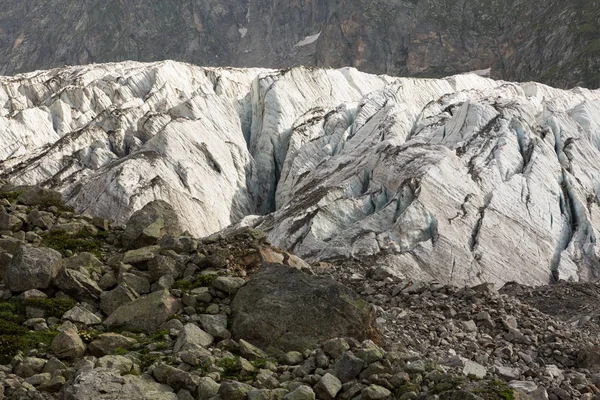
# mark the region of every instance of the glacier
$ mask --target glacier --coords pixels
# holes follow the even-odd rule
[[[292,251],[310,262],[357,262],[367,266],[384,266],[398,277],[473,285],[478,282],[544,284],[554,279],[593,280],[600,272],[596,240],[600,226],[600,92],[586,89],[559,90],[541,84],[496,81],[470,73],[441,79],[418,79],[366,74],[351,68],[327,69],[294,68],[290,70],[206,68],[170,61],[150,63],[127,62],[63,68],[0,78],[0,176],[15,185],[40,184],[62,191],[65,201],[81,212],[122,222],[151,200],[162,199],[172,204],[190,233],[204,237],[234,224],[250,224],[266,231],[272,244]]]

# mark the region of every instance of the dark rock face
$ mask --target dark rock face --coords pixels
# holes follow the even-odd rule
[[[77,4],[65,0],[29,2],[10,0],[4,4],[0,25],[0,74],[10,74],[71,64],[131,60],[148,61],[171,59],[203,65],[286,67],[296,65],[310,65],[327,67],[354,66],[367,72],[436,77],[465,71],[492,68],[492,76],[512,80],[534,80],[564,87],[579,85],[598,87],[600,76],[596,72],[600,63],[600,50],[596,43],[600,10],[594,0],[569,1],[513,0],[374,0],[307,0],[300,2],[275,3],[264,0],[197,0],[182,3],[175,0],[138,0]],[[315,41],[303,39],[320,34]]]
[[[375,327],[374,316],[371,306],[362,300],[346,287],[330,279],[308,275],[296,269],[281,264],[267,264],[244,286],[240,288],[232,304],[232,328],[235,339],[243,339],[271,353],[277,353],[291,351],[301,351],[312,348],[322,341],[336,337],[353,337],[359,340],[372,339],[379,340],[379,335]]]

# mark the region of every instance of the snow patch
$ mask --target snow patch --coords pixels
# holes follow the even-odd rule
[[[317,41],[320,36],[321,32],[317,32],[319,33],[310,36],[306,36],[305,39],[302,40],[295,45],[294,48],[299,47],[306,46],[313,43]]]

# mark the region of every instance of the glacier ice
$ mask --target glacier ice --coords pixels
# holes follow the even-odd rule
[[[598,245],[600,176],[600,92],[578,88],[566,91],[534,83],[508,83],[470,74],[434,80],[369,75],[350,68],[335,70],[298,68],[285,70],[207,68],[169,61],[147,64],[130,62],[65,68],[0,78],[0,173],[18,184],[43,184],[62,191],[67,202],[82,212],[122,221],[151,200],[164,199],[173,205],[192,234],[207,235],[236,222],[255,225],[267,231],[273,243],[312,261],[352,259],[370,265],[385,264],[407,278],[469,284],[480,282],[542,284],[556,278],[580,280],[596,279],[600,270]]]

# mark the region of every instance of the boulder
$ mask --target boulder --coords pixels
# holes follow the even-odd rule
[[[101,261],[97,257],[90,253],[86,252],[82,252],[74,256],[67,258],[63,260],[63,267],[67,269],[71,269],[83,272],[89,274],[94,272],[98,274],[102,274],[103,265]]]
[[[283,400],[315,400],[315,394],[311,387],[304,385],[300,385],[295,389],[284,397]]]
[[[270,353],[280,354],[290,351],[303,351],[314,347],[326,340],[337,337],[352,337],[360,341],[371,339],[378,343],[381,337],[375,326],[374,313],[372,307],[346,287],[328,278],[308,275],[297,269],[279,264],[265,264],[260,270],[248,283],[239,289],[231,305],[232,313],[232,332],[235,339],[245,339]]]
[[[133,368],[133,364],[132,360],[126,357],[119,355],[107,355],[98,359],[96,363],[96,368],[107,368],[114,369],[118,370],[121,374],[125,374],[130,372]]]
[[[116,310],[123,305],[131,302],[138,298],[140,295],[127,285],[125,284],[120,284],[112,290],[107,292],[103,292],[100,297],[100,307],[103,312],[108,315],[112,314]]]
[[[173,350],[175,352],[179,352],[180,350],[184,350],[190,345],[198,345],[204,347],[206,347],[213,343],[214,339],[213,336],[204,331],[194,324],[192,323],[187,324],[180,330],[177,341],[175,343]]]
[[[23,221],[15,215],[6,213],[0,212],[0,231],[11,231],[15,232],[20,230],[23,226]]]
[[[30,206],[37,205],[49,206],[54,205],[60,205],[62,201],[62,194],[56,191],[36,186],[33,186],[25,190],[22,194],[20,194],[16,199],[18,203]]]
[[[97,325],[102,322],[101,318],[96,315],[90,311],[83,307],[78,305],[64,314],[62,318],[69,321],[74,322],[80,323],[86,325]]]
[[[60,253],[52,249],[41,247],[33,247],[23,246],[11,260],[6,271],[5,280],[9,289],[14,292],[22,292],[31,289],[44,289],[48,288],[53,279],[58,275],[62,265],[62,257]]]
[[[162,277],[169,275],[175,279],[179,277],[179,273],[177,269],[176,261],[172,258],[161,255],[158,255],[148,262],[148,270],[152,278],[153,282],[158,280]]]
[[[97,368],[92,370],[82,372],[77,375],[72,383],[65,388],[64,393],[64,400],[110,400],[115,399],[140,400],[177,400],[177,396],[169,386],[160,384],[148,379],[132,375],[121,376],[119,371],[113,369]]]
[[[253,387],[247,384],[239,382],[233,381],[222,381],[218,393],[218,394],[222,399],[233,400],[242,400],[246,399],[249,391],[253,389]]]
[[[209,377],[200,377],[197,390],[197,396],[198,400],[207,400],[217,395],[218,391],[219,391],[220,385],[211,378]]]
[[[47,360],[41,358],[31,357],[26,357],[23,361],[16,365],[13,370],[13,373],[23,378],[27,378],[33,376],[42,372],[47,362]]]
[[[189,373],[180,369],[164,364],[159,364],[153,369],[152,373],[154,377],[158,382],[166,384],[176,390],[184,389],[191,392],[195,392],[200,381],[200,377]]]
[[[94,356],[99,357],[112,354],[116,349],[120,348],[124,349],[128,349],[136,343],[135,339],[129,338],[119,334],[113,333],[104,333],[99,335],[96,339],[89,344],[88,349],[90,353]]]
[[[53,285],[79,301],[94,302],[99,299],[104,292],[85,270],[81,270],[62,268],[54,280]]]
[[[212,315],[206,314],[202,314],[198,316],[198,317],[201,328],[208,333],[213,336],[220,339],[228,339],[231,337],[231,333],[227,329],[227,315],[223,314]]]
[[[213,282],[213,286],[218,289],[225,292],[231,294],[235,294],[245,283],[245,279],[237,277],[221,276],[216,278]]]
[[[163,236],[167,234],[176,236],[182,233],[178,217],[171,205],[164,201],[160,200],[156,200],[147,204],[141,209],[135,212],[128,221],[122,237],[123,245],[127,248],[133,249],[147,246],[156,245]]]
[[[105,321],[106,326],[123,326],[129,329],[140,329],[149,332],[156,331],[169,317],[177,312],[182,306],[181,302],[170,294],[168,290],[163,290],[139,298],[131,302],[124,304],[114,311]]]
[[[81,358],[85,352],[85,345],[75,329],[66,329],[55,337],[51,345],[52,350],[59,359],[72,359]]]
[[[315,386],[314,390],[319,399],[328,400],[333,400],[341,389],[342,388],[342,384],[339,379],[328,373],[323,375],[319,381]]]

